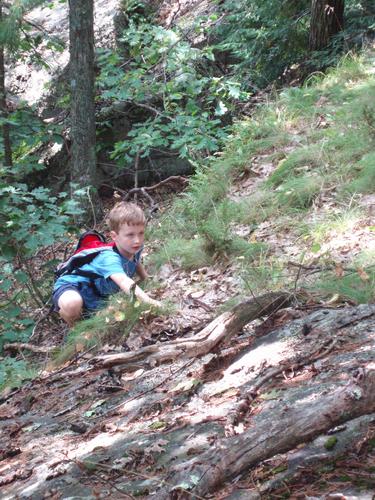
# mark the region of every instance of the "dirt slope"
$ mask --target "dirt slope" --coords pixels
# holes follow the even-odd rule
[[[298,475],[300,485],[319,496],[323,492],[350,492],[351,498],[363,498],[374,493],[373,468],[375,456],[370,445],[374,440],[375,384],[375,306],[364,306],[313,311],[287,310],[274,314],[268,324],[240,332],[213,352],[199,358],[181,359],[155,367],[119,365],[111,369],[99,369],[96,363],[81,360],[55,373],[46,374],[23,388],[1,405],[2,454],[1,498],[145,498],[240,498],[228,495],[245,488],[249,498],[273,498],[270,489],[280,487],[278,476]],[[361,461],[359,476],[351,481],[325,477],[316,484],[305,485],[306,475],[313,465],[330,464],[338,456],[352,468]],[[307,446],[302,444],[326,432],[332,433]]]

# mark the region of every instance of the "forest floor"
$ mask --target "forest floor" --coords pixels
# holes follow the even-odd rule
[[[40,376],[13,392],[4,395],[0,411],[1,441],[1,498],[168,498],[206,498],[225,499],[277,498],[372,499],[375,492],[375,444],[374,383],[375,305],[358,306],[338,299],[316,302],[312,295],[308,301],[275,306],[273,313],[265,315],[261,308],[253,315],[254,321],[245,320],[233,330],[226,331],[227,312],[222,312],[218,324],[227,333],[206,352],[196,356],[184,351],[170,354],[173,342],[192,338],[199,345],[205,327],[215,321],[222,304],[239,293],[238,263],[218,261],[190,272],[169,264],[162,266],[155,278],[159,285],[153,296],[178,304],[178,312],[167,317],[146,317],[138,323],[123,346],[107,344],[98,352],[82,352],[56,369],[49,364]],[[358,243],[371,247],[374,240],[370,229],[374,198],[367,196],[362,218],[339,238],[335,233],[324,243],[343,263],[358,252]],[[277,231],[278,220],[268,220],[256,228],[255,238],[269,241],[274,253],[281,252],[292,262],[301,252],[298,240],[291,231]],[[235,180],[229,194],[234,199],[254,191],[261,177]],[[263,178],[273,171],[272,154],[254,158],[251,167]],[[103,367],[104,357],[124,353],[135,356]],[[160,351],[162,355],[155,364],[148,360],[150,346]],[[51,339],[44,331],[40,345],[50,345]],[[243,234],[248,228],[238,224],[234,230]],[[326,196],[322,208],[335,200]],[[279,434],[286,436],[286,442],[280,443]],[[357,411],[358,403],[365,402],[365,407]],[[372,389],[372,395],[365,395],[366,387]]]
[[[181,499],[185,498],[244,499],[374,499],[375,492],[375,312],[372,276],[356,259],[375,250],[374,228],[375,196],[371,193],[356,196],[343,211],[343,199],[337,196],[339,177],[336,184],[331,178],[314,197],[308,211],[289,213],[270,212],[254,225],[243,220],[231,222],[231,233],[249,241],[266,243],[268,260],[256,264],[268,272],[283,262],[282,272],[288,274],[287,288],[267,272],[263,284],[255,287],[253,270],[242,254],[233,259],[223,255],[188,271],[173,259],[167,260],[154,275],[153,297],[176,304],[174,313],[158,315],[149,311],[143,313],[127,338],[120,335],[125,321],[121,313],[122,302],[103,313],[102,320],[117,332],[96,349],[75,343],[75,351],[57,364],[50,352],[35,354],[35,360],[45,367],[36,378],[16,389],[2,392],[0,412],[0,498],[5,499],[107,499],[132,498]],[[290,141],[271,143],[247,156],[246,168],[236,174],[226,196],[233,204],[258,195],[261,186],[283,167],[281,161],[294,155],[307,132],[304,121],[287,125]],[[372,299],[365,303],[338,292],[319,293],[307,287],[311,279],[329,267],[337,278],[344,276],[370,289]],[[63,324],[40,323],[34,338],[36,346],[49,348],[53,344],[65,345]],[[313,131],[315,137],[328,128],[333,136],[334,113],[325,109],[327,96],[316,97]],[[170,197],[155,194],[161,212],[152,223],[156,227],[170,209]],[[301,160],[297,168],[314,176],[315,165]],[[168,242],[155,238],[150,245],[150,255]],[[82,323],[81,339],[91,337],[90,323]],[[355,81],[349,73],[346,86],[352,90]],[[315,234],[304,232],[304,227],[315,228]],[[293,190],[274,193],[290,196]],[[374,71],[374,56],[368,70]]]

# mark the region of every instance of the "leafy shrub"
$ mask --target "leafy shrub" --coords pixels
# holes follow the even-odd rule
[[[297,149],[286,158],[280,161],[278,165],[266,181],[266,185],[271,185],[276,187],[283,183],[288,178],[304,175],[306,171],[310,171],[315,167],[320,166],[321,160],[319,154],[318,147],[303,147]]]
[[[244,197],[238,204],[238,211],[235,220],[238,222],[245,224],[255,224],[260,223],[267,219],[270,215],[275,213],[276,208],[275,206],[274,193],[263,186],[248,197]]]
[[[268,254],[266,250],[259,253],[256,259],[251,263],[245,262],[240,271],[240,275],[243,285],[244,290],[249,294],[261,294],[266,292],[264,291],[273,291],[288,287],[290,279],[290,273],[287,273],[282,262]]]
[[[54,355],[54,364],[58,365],[71,358],[78,353],[84,351],[90,347],[94,347],[99,350],[105,343],[118,344],[124,344],[130,332],[139,321],[151,318],[156,310],[148,304],[142,303],[137,300],[133,301],[121,294],[117,294],[109,299],[107,307],[100,310],[90,317],[79,322],[78,321],[69,332],[66,342]],[[158,310],[157,314],[168,314],[167,310]]]
[[[215,46],[216,50],[228,55],[232,63],[232,67],[236,73],[240,74],[248,88],[255,88],[264,87],[279,77],[288,66],[299,61],[307,50],[307,38],[309,18],[308,13],[309,2],[305,0],[289,2],[281,2],[274,0],[266,2],[259,0],[249,2],[245,0],[236,1],[227,0],[221,4],[220,8],[224,15],[223,21],[219,23],[214,31],[214,36],[218,40]]]
[[[152,150],[171,150],[177,153],[180,157],[193,159],[197,156],[204,156],[219,149],[227,135],[227,128],[229,113],[235,102],[248,96],[241,89],[240,83],[234,79],[220,75],[215,68],[215,57],[211,47],[199,49],[189,42],[183,30],[178,27],[168,29],[152,24],[154,19],[148,15],[139,13],[136,17],[129,16],[128,25],[121,38],[121,49],[115,52],[106,49],[99,52],[98,60],[101,70],[98,82],[102,90],[102,98],[108,103],[126,103],[138,111],[139,119],[135,119],[126,140],[115,143],[112,156],[122,166],[129,166],[138,154],[146,158]],[[200,20],[197,19],[195,29],[200,30]],[[129,60],[123,68],[123,57]],[[194,25],[190,31],[194,32]]]
[[[151,263],[157,267],[159,267],[166,262],[173,264],[188,270],[194,269],[208,265],[212,262],[212,258],[207,251],[205,247],[205,240],[200,236],[196,235],[195,237],[187,239],[182,237],[173,237],[167,240],[151,257]]]
[[[6,387],[15,388],[20,386],[25,380],[32,379],[36,374],[36,370],[32,368],[28,362],[24,360],[17,360],[8,356],[7,358],[3,359],[0,365],[0,391]]]
[[[68,230],[72,214],[79,213],[76,201],[69,199],[66,193],[61,193],[57,197],[53,197],[48,189],[41,187],[29,190],[27,185],[18,183],[9,184],[4,177],[0,184],[0,264],[2,268],[2,274],[0,282],[0,289],[3,297],[0,301],[0,319],[2,326],[2,342],[9,341],[25,341],[32,332],[33,322],[30,318],[30,303],[34,302],[38,307],[42,307],[48,298],[45,294],[46,286],[46,278],[40,270],[36,271],[35,266],[31,264],[32,258],[42,246],[47,246],[52,244]]]

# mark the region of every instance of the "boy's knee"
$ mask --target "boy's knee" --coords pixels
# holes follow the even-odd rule
[[[83,306],[83,301],[81,295],[77,292],[73,290],[68,290],[62,294],[58,301],[59,313],[62,318],[69,323],[73,322],[79,318],[81,314]]]

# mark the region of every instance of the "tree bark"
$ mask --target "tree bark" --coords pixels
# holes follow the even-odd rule
[[[343,30],[344,24],[344,0],[312,0],[311,7],[311,16],[310,27],[309,44],[310,50],[321,50],[327,46],[332,36]]]
[[[192,496],[205,497],[208,493],[212,493],[218,486],[258,463],[268,458],[295,448],[299,444],[309,441],[337,425],[352,419],[375,411],[375,362],[367,364],[364,371],[365,375],[344,384],[332,391],[328,390],[320,390],[320,394],[303,400],[303,393],[301,393],[301,402],[292,408],[284,407],[274,413],[271,420],[266,418],[257,426],[248,430],[239,436],[222,440],[213,451],[209,450],[197,458],[177,466],[178,472],[174,471],[166,480],[169,484],[176,485],[172,489],[177,493],[180,485],[189,490]],[[167,486],[157,493],[157,499],[164,500],[171,498],[171,486]]]
[[[100,211],[99,199],[97,193],[97,176],[95,147],[96,143],[94,94],[94,83],[95,79],[94,70],[94,11],[93,0],[69,0],[70,46],[70,72],[71,94],[71,133],[72,143],[71,180],[77,187],[87,189],[87,196],[83,198],[82,207],[85,212],[81,220],[95,220]]]
[[[6,102],[5,77],[5,66],[4,47],[2,44],[0,47],[0,116],[3,121],[2,128],[2,132],[4,152],[4,166],[10,167],[13,165],[12,158],[12,150],[11,145],[9,125],[6,121],[8,118],[8,112]],[[3,16],[3,6],[0,0],[0,23],[2,22]]]

